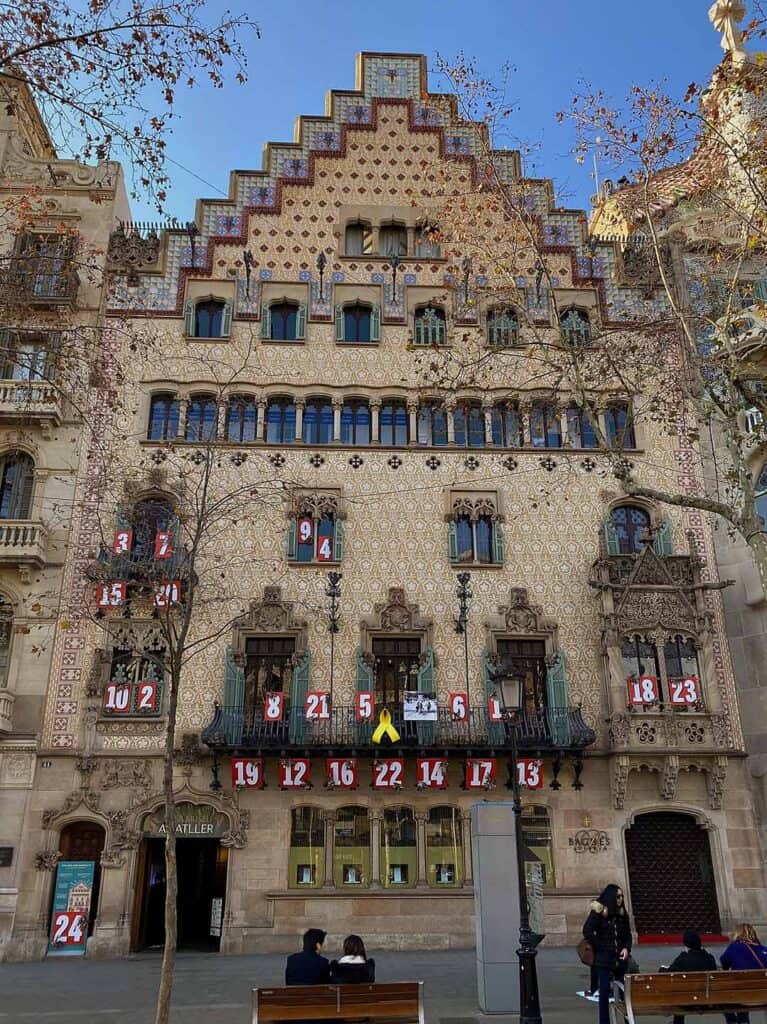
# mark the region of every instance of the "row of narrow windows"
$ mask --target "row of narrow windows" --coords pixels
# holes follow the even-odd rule
[[[336,441],[349,446],[365,446],[375,443],[400,447],[412,442],[426,446],[485,447],[488,443],[500,447],[522,447],[526,443],[539,448],[559,448],[567,444],[579,448],[597,448],[598,439],[593,420],[598,416],[571,405],[563,414],[550,403],[534,403],[526,419],[512,403],[498,403],[487,410],[478,402],[463,402],[451,410],[437,402],[422,402],[413,413],[402,400],[385,400],[378,409],[362,398],[343,401],[338,416],[330,398],[310,398],[300,407],[289,397],[270,399],[265,405],[259,422],[259,402],[250,396],[232,396],[225,405],[222,440],[236,442],[292,443],[300,439],[304,444],[321,445]],[[219,439],[219,403],[215,395],[192,395],[187,402],[185,422],[181,431],[182,403],[176,395],[163,393],[152,396],[147,439],[154,441],[171,441],[183,434],[184,440],[201,442]],[[608,442],[615,447],[635,448],[636,442],[628,403],[613,403],[605,410],[603,427]]]

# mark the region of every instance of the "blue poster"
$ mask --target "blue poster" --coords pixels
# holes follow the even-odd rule
[[[89,917],[93,887],[95,863],[91,861],[63,861],[58,863],[54,895],[48,951],[49,956],[80,956],[85,954]]]

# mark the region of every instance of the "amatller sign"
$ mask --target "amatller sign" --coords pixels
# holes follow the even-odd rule
[[[229,828],[228,818],[210,805],[199,805],[181,802],[176,807],[177,821],[175,831],[177,837],[200,838],[220,838]],[[164,809],[161,807],[147,814],[143,820],[142,831],[145,836],[163,838],[167,833]]]

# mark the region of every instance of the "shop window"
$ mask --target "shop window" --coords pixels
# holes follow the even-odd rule
[[[307,310],[306,305],[291,301],[282,301],[269,304],[265,303],[262,307],[262,314],[261,335],[265,340],[280,341],[293,341],[305,339]]]
[[[463,403],[456,405],[453,415],[454,427],[454,438],[456,446],[471,447],[483,447],[485,443],[485,421],[484,412],[480,403]]]
[[[521,825],[523,852],[527,883],[535,882],[537,876],[546,888],[553,888],[555,884],[552,833],[548,810],[544,807],[536,806],[528,806],[523,809],[521,816]]]
[[[370,224],[361,221],[347,225],[345,232],[345,256],[360,256],[372,254],[372,234]]]
[[[401,257],[407,255],[407,231],[405,226],[396,224],[382,225],[379,229],[379,255],[387,257],[396,256]]]
[[[318,887],[322,882],[322,867],[324,855],[324,825],[322,812],[319,808],[303,806],[291,810],[291,830],[288,875],[288,887],[293,888],[309,888]]]
[[[563,313],[560,319],[561,334],[564,343],[572,347],[580,348],[590,346],[592,339],[591,327],[588,313],[584,310],[570,309]]]
[[[7,687],[10,666],[11,648],[13,632],[13,607],[8,598],[0,593],[0,689]]]
[[[14,451],[5,454],[0,461],[0,519],[9,520],[26,520],[30,518],[34,480],[34,460],[24,452]]]
[[[215,440],[217,431],[218,408],[216,398],[211,395],[191,395],[188,405],[185,434],[185,440],[196,442],[207,442]]]
[[[636,443],[630,407],[627,403],[613,403],[606,409],[605,414],[606,437],[609,446],[615,448],[636,448]]]
[[[334,411],[330,399],[324,398],[310,398],[306,403],[303,416],[302,437],[303,442],[307,444],[329,444],[333,441],[334,423]]]
[[[404,446],[409,443],[409,416],[405,402],[398,401],[386,401],[381,405],[379,417],[379,436],[381,445]]]
[[[560,448],[562,443],[560,415],[554,405],[546,403],[537,403],[532,407],[530,415],[530,425],[531,441],[533,446],[541,448]]]
[[[516,407],[507,403],[499,403],[493,407],[491,413],[492,435],[493,444],[499,447],[522,447],[522,435],[520,414]]]
[[[496,348],[509,347],[519,342],[519,323],[516,315],[512,309],[496,309],[488,312],[486,326],[486,345]]]
[[[347,887],[367,888],[370,883],[371,871],[370,828],[368,812],[364,807],[349,806],[339,808],[336,813],[333,874],[335,885],[340,888]]]
[[[443,446],[447,444],[447,415],[443,405],[436,403],[426,403],[419,406],[417,418],[417,435],[419,444],[427,446]]]
[[[430,807],[426,828],[426,846],[427,878],[429,885],[439,888],[457,887],[463,883],[463,844],[462,823],[458,809],[450,806]]]
[[[447,344],[446,318],[445,312],[442,308],[427,306],[416,311],[414,317],[414,344],[427,346],[434,345],[441,346]]]
[[[347,445],[369,445],[371,434],[371,418],[368,402],[363,400],[349,400],[344,402],[341,412],[340,437],[341,443]]]
[[[587,411],[577,405],[571,405],[566,412],[568,440],[573,447],[592,449],[598,447],[598,438],[591,417],[597,417],[593,409],[590,415]]]
[[[615,553],[626,554],[633,554],[641,552],[647,544],[651,525],[650,515],[645,509],[631,505],[622,505],[611,510],[608,525],[610,529],[611,536],[617,549]]]
[[[381,882],[384,888],[405,888],[414,886],[417,878],[417,860],[416,823],[413,810],[404,806],[385,809],[381,826]]]
[[[267,443],[292,443],[296,436],[296,409],[293,400],[289,398],[276,398],[269,401],[266,409],[265,422],[265,438]]]
[[[148,439],[152,441],[168,441],[173,440],[177,437],[180,418],[180,408],[178,398],[173,394],[154,394],[151,399],[148,435]]]
[[[376,343],[380,341],[380,306],[370,306],[359,303],[336,307],[336,341],[348,343]]]
[[[257,418],[257,402],[249,396],[233,396],[229,401],[227,410],[226,436],[228,441],[239,442],[252,442],[256,440]]]

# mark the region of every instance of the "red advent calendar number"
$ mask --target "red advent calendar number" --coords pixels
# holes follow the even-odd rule
[[[282,720],[284,703],[284,695],[280,692],[269,692],[265,694],[264,713],[265,720],[273,722]]]
[[[162,560],[170,558],[173,552],[172,547],[172,536],[170,532],[165,532],[161,531],[156,533],[155,542],[155,552],[154,550],[155,559]]]
[[[356,695],[356,718],[357,722],[371,720],[374,716],[374,693],[371,691],[359,691]]]
[[[697,704],[700,700],[700,693],[699,682],[697,678],[690,676],[691,677],[679,678],[669,680],[670,702],[675,705],[692,705]]]
[[[318,538],[317,555],[318,561],[333,561],[333,542],[331,536],[323,536]]]
[[[133,534],[132,530],[126,529],[121,530],[117,530],[114,535],[112,552],[117,555],[130,553],[132,546],[133,538]]]
[[[162,583],[159,589],[154,596],[154,605],[158,608],[166,608],[173,604],[177,604],[180,601],[181,587],[180,581],[174,580]]]
[[[299,543],[306,544],[313,542],[314,536],[314,522],[312,518],[305,517],[297,519],[297,535]]]
[[[280,785],[282,789],[291,788],[309,788],[310,784],[310,767],[311,763],[309,759],[294,759],[287,761],[282,761],[280,765]]]
[[[151,713],[157,710],[158,695],[157,684],[154,682],[145,681],[137,683],[137,688],[136,711],[143,712]]]
[[[629,695],[630,704],[637,705],[650,704],[658,702],[660,698],[658,682],[657,678],[648,675],[637,677],[629,677],[628,681]]]
[[[498,697],[490,696],[488,699],[488,717],[491,722],[499,722],[503,719],[501,703]]]
[[[97,587],[97,604],[99,608],[119,607],[125,602],[127,585],[125,581],[118,581],[116,582],[101,584]]]
[[[78,911],[56,911],[53,917],[51,936],[51,940],[54,945],[77,945],[82,944],[85,938],[84,928],[86,920],[84,915]]]
[[[105,686],[103,704],[104,710],[114,713],[125,713],[130,711],[131,697],[131,690],[129,685],[121,683],[110,682]]]
[[[401,788],[403,784],[404,768],[404,759],[382,759],[373,762],[373,780],[372,784],[374,789],[394,789]]]
[[[465,721],[468,716],[468,695],[465,693],[451,693],[449,696],[449,707],[452,718],[457,721]]]
[[[495,784],[497,768],[497,762],[495,758],[481,759],[470,759],[466,760],[466,766],[465,785],[467,789],[490,788]]]
[[[350,759],[328,758],[326,761],[326,771],[328,783],[334,787],[351,789],[357,788],[358,782],[356,760]]]
[[[417,783],[420,787],[431,788],[447,788],[447,762],[440,759],[423,759],[419,758],[417,761]]]
[[[231,762],[232,787],[263,788],[263,763],[262,759],[240,758],[233,758]]]
[[[531,789],[538,789],[543,787],[543,762],[538,759],[521,759],[517,761],[517,781],[519,785]]]
[[[326,720],[330,719],[330,703],[329,694],[324,692],[309,692],[306,697],[305,712],[305,716],[307,720]]]

